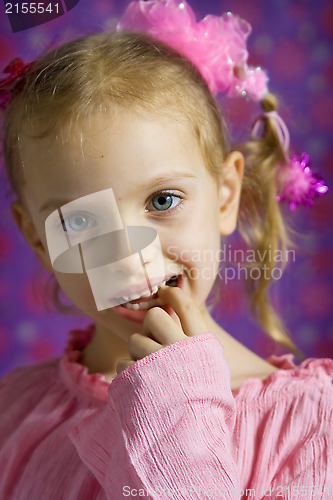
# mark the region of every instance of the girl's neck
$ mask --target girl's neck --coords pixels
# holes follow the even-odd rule
[[[276,370],[275,367],[251,351],[229,334],[217,324],[206,309],[203,312],[207,326],[207,331],[212,331],[223,347],[223,354],[230,368],[232,390],[238,389],[247,378],[265,378]],[[116,375],[116,368],[117,362],[121,359],[130,359],[127,347],[127,342],[119,336],[101,325],[96,324],[95,333],[90,343],[82,350],[80,363],[88,368],[88,374],[99,373],[104,375],[107,381],[111,381]]]
[[[127,347],[127,343],[120,337],[111,331],[99,324],[95,324],[95,332],[93,338],[86,347],[82,350],[80,360],[81,364],[87,367],[89,374],[100,373],[105,376],[106,380],[111,381],[116,375],[116,368],[117,362],[121,359],[128,359],[130,358]]]
[[[231,382],[231,389],[234,391],[240,387],[244,381],[250,378],[255,378],[264,379],[277,370],[277,368],[250,350],[220,327],[207,312],[206,321],[209,331],[213,332],[223,347],[223,354],[230,368]]]

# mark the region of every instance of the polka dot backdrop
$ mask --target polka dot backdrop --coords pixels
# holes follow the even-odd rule
[[[245,18],[252,24],[253,30],[249,40],[250,63],[264,67],[269,73],[271,90],[279,97],[281,114],[288,124],[292,137],[292,144],[297,152],[307,151],[311,156],[313,168],[324,177],[329,186],[333,186],[332,177],[333,154],[331,149],[333,120],[333,96],[331,92],[333,80],[332,45],[333,21],[333,7],[330,0],[268,0],[264,2],[260,0],[192,0],[191,4],[200,18],[209,13],[219,15],[223,12],[231,11]],[[87,325],[90,319],[61,313],[43,304],[48,284],[48,275],[43,270],[16,228],[9,209],[11,198],[8,194],[3,171],[1,167],[0,274],[0,373],[4,373],[16,366],[40,361],[50,356],[57,356],[62,352],[69,328]],[[333,201],[332,191],[318,200],[313,209],[299,208],[292,216],[292,225],[298,231],[297,248],[282,278],[273,285],[274,302],[289,329],[293,340],[307,357],[333,357],[333,326],[332,322],[333,300],[332,264],[333,250],[332,225]],[[4,68],[11,59],[19,56],[30,62],[49,47],[62,43],[81,35],[114,27],[119,16],[128,2],[107,0],[80,0],[76,7],[66,14],[46,24],[17,33],[12,32],[2,4],[0,8],[0,68]],[[234,279],[222,284],[221,296],[213,312],[214,317],[235,337],[263,357],[288,351],[269,339],[251,317],[244,295],[241,280]],[[258,106],[241,99],[222,99],[221,103],[230,122],[233,139],[237,142],[248,135],[251,124],[259,112]],[[228,248],[228,240],[222,248]]]

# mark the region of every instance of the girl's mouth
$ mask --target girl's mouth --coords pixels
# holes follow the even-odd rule
[[[160,285],[153,287],[152,292],[148,297],[146,293],[141,297],[133,299],[112,308],[119,314],[119,315],[127,319],[137,322],[142,322],[148,310],[154,307],[158,306],[169,312],[170,306],[162,303],[158,296],[158,289],[163,286],[169,286],[182,288],[184,280],[183,275],[174,275],[166,281],[162,281]],[[128,297],[122,297],[125,299]]]

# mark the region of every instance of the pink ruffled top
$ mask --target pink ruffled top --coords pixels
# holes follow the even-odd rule
[[[111,499],[118,500],[126,496],[132,497],[189,499],[214,498],[310,498],[333,499],[333,361],[329,359],[308,359],[299,366],[294,365],[292,355],[272,356],[267,360],[280,369],[264,380],[249,379],[233,394],[230,387],[230,369],[223,356],[223,348],[212,333],[196,336],[166,347],[137,362],[119,375],[109,384],[101,374],[88,374],[87,368],[80,364],[80,352],[93,336],[94,328],[72,331],[63,356],[36,365],[19,368],[6,375],[0,382],[0,498],[20,500],[31,498],[78,500]]]

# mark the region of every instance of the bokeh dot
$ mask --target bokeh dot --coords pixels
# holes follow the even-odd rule
[[[306,52],[304,48],[292,40],[288,39],[276,46],[273,56],[273,66],[274,74],[278,75],[281,79],[289,81],[297,79],[305,73],[308,61]]]
[[[326,90],[328,86],[328,82],[324,75],[318,74],[312,74],[307,80],[307,87],[310,92],[314,94],[320,94],[326,91]]]
[[[331,61],[332,57],[332,49],[328,44],[324,43],[319,43],[315,44],[311,52],[311,58],[313,62],[317,64],[326,62]]]
[[[38,335],[37,328],[36,324],[32,323],[33,322],[25,321],[27,322],[22,322],[17,325],[16,330],[16,337],[21,343],[25,344],[29,344],[35,341]]]
[[[331,2],[327,2],[326,4],[322,5],[322,8],[318,11],[319,15],[319,25],[322,31],[327,34],[330,38],[332,38],[333,28],[333,6]]]
[[[307,318],[326,317],[330,317],[333,304],[333,288],[331,284],[325,282],[321,283],[317,282],[310,285],[312,286],[304,287],[302,293],[299,297],[299,304],[303,311],[303,315]]]
[[[301,24],[298,30],[298,39],[303,43],[307,44],[311,44],[315,38],[316,34],[316,26],[312,23],[309,22]]]
[[[331,131],[333,128],[333,95],[320,95],[313,101],[310,107],[310,115],[313,122],[315,126],[322,129],[326,129]]]
[[[265,55],[270,53],[271,52],[274,45],[274,41],[270,35],[265,33],[259,36],[257,36],[254,42],[253,47],[256,52],[260,55]]]
[[[302,343],[305,348],[312,345],[316,338],[317,333],[316,329],[313,325],[305,324],[307,325],[302,325],[299,329],[299,334],[302,340]]]
[[[325,140],[324,140],[319,136],[315,136],[309,140],[306,145],[307,151],[310,155],[313,155],[317,157],[321,157],[325,155],[327,152],[327,144]]]

